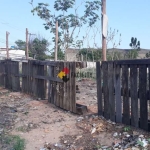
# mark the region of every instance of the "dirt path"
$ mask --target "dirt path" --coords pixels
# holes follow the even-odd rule
[[[46,101],[38,101],[28,95],[17,92],[17,93],[6,90],[1,88],[0,91],[0,133],[1,137],[0,150],[10,150],[11,144],[4,143],[2,138],[4,133],[9,136],[12,135],[16,135],[25,140],[26,145],[25,150],[49,150],[53,149],[58,150],[102,150],[110,148],[110,150],[113,149],[112,144],[116,145],[116,150],[122,144],[118,144],[126,137],[127,142],[123,144],[127,145],[129,141],[136,141],[133,137],[139,135],[143,136],[144,139],[148,139],[150,136],[145,132],[138,130],[133,130],[129,127],[127,128],[122,125],[118,125],[93,115],[88,116],[88,115],[83,116],[79,116],[66,111],[60,109],[50,104]],[[78,102],[83,103],[86,99],[89,106],[94,103],[95,106],[96,102],[93,98],[95,94],[90,91],[94,90],[95,83],[94,83],[92,89],[86,85],[85,86],[82,82],[83,88],[80,88],[81,91]],[[88,92],[83,89],[87,87],[89,90]],[[130,135],[131,140],[128,139],[127,135]],[[82,98],[86,95],[85,99]],[[18,150],[24,150],[22,149],[15,149]],[[136,145],[135,143],[132,147]]]

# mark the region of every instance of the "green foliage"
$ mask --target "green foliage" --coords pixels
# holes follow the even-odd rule
[[[15,40],[16,48],[21,50],[25,50],[26,46],[26,42],[21,40],[17,40],[16,42]]]
[[[60,50],[59,52],[58,50],[57,56],[58,60],[64,60],[65,56],[64,52]],[[53,52],[50,57],[50,58],[54,59],[55,57],[55,53]]]
[[[49,42],[44,38],[38,37],[30,41],[29,42],[29,56],[39,60],[44,60],[48,58],[47,54],[45,53],[49,51],[48,46],[49,46]]]
[[[71,45],[76,43],[74,34],[77,28],[78,29],[79,29],[84,26],[88,26],[92,27],[100,18],[99,11],[100,13],[101,2],[99,1],[94,0],[90,2],[88,1],[84,2],[84,6],[85,6],[83,13],[77,13],[77,11],[79,7],[75,8],[76,7],[75,0],[55,0],[53,6],[55,10],[58,13],[51,12],[51,10],[47,7],[50,5],[43,3],[38,3],[38,6],[34,7],[33,8],[31,11],[33,14],[34,16],[35,12],[41,19],[45,21],[45,23],[43,24],[46,30],[48,30],[49,29],[51,33],[55,34],[56,29],[55,27],[56,21],[58,21],[59,31],[59,37],[58,41],[59,45],[59,51],[60,49],[64,49],[64,50],[71,46]],[[31,1],[32,7],[33,5],[33,0]],[[70,13],[70,12],[74,12],[75,13]],[[78,36],[79,35],[75,36],[78,37]],[[54,43],[54,38],[53,41]]]
[[[148,58],[150,58],[150,52],[146,53],[145,57]]]
[[[82,53],[83,56],[85,60],[87,56],[87,58],[88,61],[94,61],[92,60],[97,61],[98,61],[102,59],[102,50],[100,49],[90,49],[84,48],[79,51],[79,55],[80,57]]]
[[[138,57],[140,48],[140,41],[137,41],[137,38],[132,37],[131,39],[131,43],[129,45],[131,48],[131,50],[127,51],[125,55],[125,58],[128,59],[136,59]]]
[[[125,58],[128,59],[136,59],[138,56],[138,50],[133,49],[135,50],[130,50],[125,54]]]
[[[0,137],[0,139],[3,143],[4,144],[5,144],[9,147],[11,147],[11,149],[16,150],[24,150],[25,148],[25,140],[16,135],[13,135],[5,136],[4,135]]]
[[[140,49],[140,41],[137,41],[137,38],[132,37],[131,39],[131,43],[128,45],[133,49],[141,50]]]
[[[127,132],[131,130],[131,128],[129,127],[124,127],[124,131]]]

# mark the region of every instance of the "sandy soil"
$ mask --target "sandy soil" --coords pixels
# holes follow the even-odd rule
[[[18,135],[26,140],[26,150],[44,150],[51,149],[60,150],[99,150],[98,146],[112,146],[112,144],[121,141],[121,137],[114,137],[113,134],[117,132],[118,134],[124,132],[124,126],[115,124],[104,119],[98,117],[94,115],[88,115],[97,111],[96,88],[96,83],[92,80],[83,80],[77,82],[79,89],[80,93],[77,93],[77,103],[83,104],[88,106],[89,112],[83,116],[76,115],[64,110],[60,109],[44,100],[39,101],[32,97],[28,95],[18,92],[11,92],[5,89],[0,88],[0,131],[4,131],[0,135],[4,133],[10,135]],[[145,134],[145,136],[149,136],[148,133],[134,129],[134,134]],[[7,148],[3,149],[2,146],[4,145],[0,145],[0,149],[4,150],[8,150]],[[61,147],[58,146],[61,145]]]

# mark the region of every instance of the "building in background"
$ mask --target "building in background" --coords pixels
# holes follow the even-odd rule
[[[25,59],[26,58],[25,53],[25,51],[23,50],[13,49],[9,49],[9,58],[12,59]],[[6,59],[7,57],[6,48],[0,48],[0,60]]]

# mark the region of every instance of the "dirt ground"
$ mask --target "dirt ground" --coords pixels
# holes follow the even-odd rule
[[[7,143],[2,139],[3,135],[16,135],[20,137],[25,140],[25,150],[89,150],[109,150],[113,149],[117,150],[121,144],[117,144],[126,139],[126,142],[121,143],[125,145],[132,141],[132,145],[128,145],[128,150],[132,150],[131,147],[136,149],[133,150],[141,149],[143,145],[142,144],[140,149],[138,144],[133,144],[134,138],[132,137],[139,136],[144,139],[149,139],[149,133],[141,130],[137,130],[130,127],[126,127],[112,122],[91,114],[97,112],[96,87],[96,83],[94,80],[86,81],[88,80],[77,81],[79,88],[80,93],[77,93],[77,103],[83,104],[88,106],[88,113],[82,116],[77,115],[61,109],[49,103],[45,100],[41,100],[39,101],[32,97],[28,95],[18,92],[11,92],[3,88],[0,88],[0,134],[1,138],[0,143],[0,150],[10,150],[11,145]],[[149,144],[146,144],[147,150],[150,150]],[[23,150],[21,149],[14,149],[17,150]],[[131,139],[129,141],[129,135]]]

